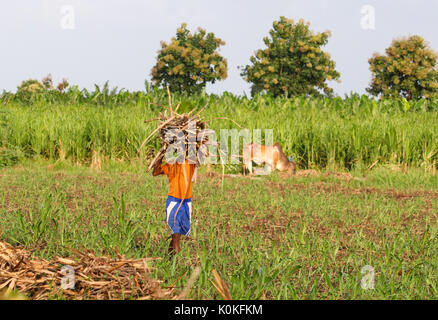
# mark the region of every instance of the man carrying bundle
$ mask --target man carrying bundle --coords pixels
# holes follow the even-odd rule
[[[147,122],[160,120],[157,127],[145,140],[140,147],[140,149],[157,133],[161,143],[161,149],[149,165],[148,170],[153,169],[153,176],[165,175],[169,178],[170,189],[166,203],[166,221],[170,228],[172,233],[172,238],[169,248],[169,253],[178,253],[180,250],[181,235],[190,236],[192,205],[191,199],[192,195],[192,181],[197,165],[201,163],[202,157],[205,156],[207,143],[212,132],[206,128],[206,123],[201,120],[200,115],[206,106],[193,115],[194,109],[187,113],[177,113],[180,104],[177,105],[175,109],[172,106],[169,88],[167,88],[169,99],[169,106],[158,105],[166,110],[160,113],[160,117],[144,121]],[[162,158],[166,155],[166,164],[162,165]],[[174,159],[170,160],[173,156],[177,156]]]
[[[172,232],[172,237],[169,248],[169,253],[173,254],[180,252],[180,245],[181,235],[190,236],[192,205],[191,199],[192,195],[192,180],[195,170],[196,165],[182,156],[176,161],[173,164],[169,163],[162,165],[163,153],[154,165],[153,176],[165,175],[169,178],[170,189],[166,203],[166,221]]]

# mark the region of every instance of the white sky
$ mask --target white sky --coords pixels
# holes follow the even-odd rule
[[[198,0],[22,0],[9,1],[3,0],[0,4],[0,33],[1,37],[0,64],[0,89],[15,91],[22,80],[32,78],[41,79],[50,72],[57,83],[65,76],[71,84],[76,84],[80,87],[92,88],[94,83],[101,85],[108,79],[110,85],[131,90],[144,90],[144,79],[150,80],[150,71],[154,64],[161,40],[168,41],[175,35],[176,29],[182,22],[187,22],[189,30],[195,30],[199,25],[227,42],[219,51],[228,61],[228,79],[208,86],[206,91],[217,93],[228,91],[238,94],[249,93],[249,84],[243,81],[237,67],[249,64],[249,58],[255,50],[264,47],[262,40],[268,33],[273,21],[283,16],[297,20],[303,18],[311,23],[311,29],[315,31],[332,30],[332,35],[325,49],[330,53],[341,75],[342,83],[330,82],[336,93],[342,96],[351,91],[363,93],[371,78],[367,60],[376,51],[383,53],[394,37],[418,34],[424,37],[434,50],[438,51],[438,0],[273,0],[269,1],[255,0],[224,0],[218,1]],[[361,7],[368,4],[375,8],[375,30],[364,30],[361,26]],[[69,4],[74,10],[74,29],[64,29],[60,26],[67,16],[61,8]]]

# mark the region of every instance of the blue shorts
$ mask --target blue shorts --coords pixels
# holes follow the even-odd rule
[[[172,234],[176,233],[188,236],[190,235],[191,219],[192,206],[191,199],[186,199],[182,200],[171,196],[168,196],[166,203],[166,221],[172,232]]]

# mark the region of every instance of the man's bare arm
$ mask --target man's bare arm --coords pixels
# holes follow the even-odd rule
[[[154,165],[152,174],[153,176],[157,176],[165,173],[163,172],[162,167],[162,160],[164,156],[165,155],[163,155],[159,157],[155,165]]]

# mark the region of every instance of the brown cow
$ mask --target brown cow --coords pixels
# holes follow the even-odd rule
[[[276,169],[280,171],[286,172],[291,175],[295,174],[296,170],[296,164],[288,159],[284,153],[280,144],[278,142],[273,145],[269,146],[254,144],[249,144],[244,147],[243,152],[243,173],[246,174],[246,170],[247,168],[252,175],[252,160],[257,164],[266,164],[270,166],[270,171]]]

